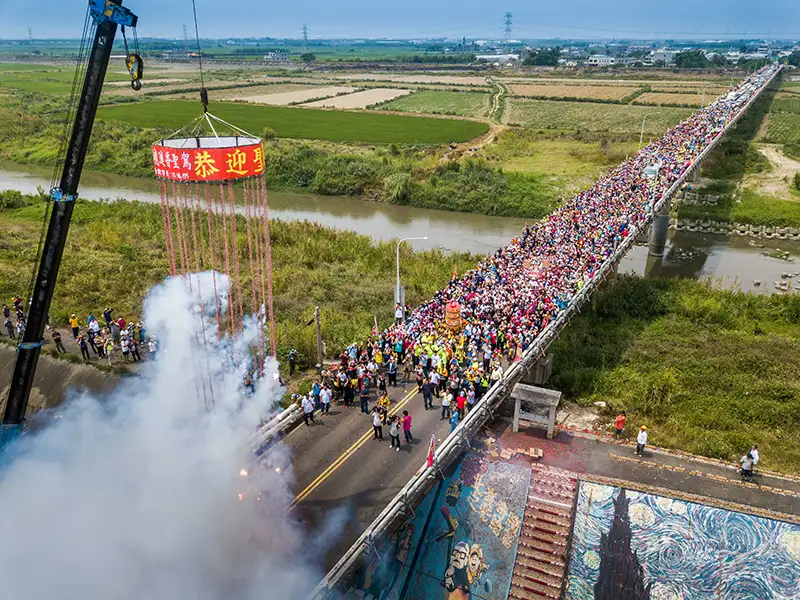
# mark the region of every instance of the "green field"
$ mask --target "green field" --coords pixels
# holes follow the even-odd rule
[[[11,89],[44,94],[65,94],[71,91],[74,74],[73,66],[57,67],[53,66],[4,63],[0,63],[0,89]],[[125,74],[111,72],[106,74],[105,81],[125,81],[130,78]]]
[[[490,97],[489,93],[422,90],[378,106],[380,110],[449,115],[455,115],[471,117],[486,117],[488,113]]]
[[[792,98],[784,97],[776,97],[771,106],[770,111],[773,113],[789,113],[800,114],[800,96]]]
[[[607,132],[631,134],[639,133],[645,115],[645,133],[661,134],[696,111],[690,109],[620,105],[580,102],[540,101],[509,98],[504,116],[504,122],[542,130]]]
[[[800,114],[781,113],[771,112],[768,116],[766,136],[764,140],[775,143],[800,142]]]
[[[277,137],[352,142],[416,144],[436,145],[456,141],[465,141],[487,132],[488,125],[471,121],[356,112],[318,110],[298,108],[248,105],[232,103],[215,103],[211,108],[214,114],[246,130],[259,134],[266,127],[273,129]],[[199,114],[199,105],[192,101],[153,101],[101,108],[98,114],[101,119],[122,121],[142,127],[159,127],[176,129],[187,124]]]

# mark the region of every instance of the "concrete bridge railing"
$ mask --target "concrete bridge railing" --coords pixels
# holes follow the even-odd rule
[[[461,453],[469,449],[471,439],[495,413],[516,384],[526,376],[556,338],[562,328],[568,324],[595,290],[614,274],[616,266],[634,244],[642,232],[647,230],[655,217],[707,156],[752,104],[780,73],[780,66],[775,72],[741,109],[736,115],[663,195],[661,199],[643,221],[631,231],[616,250],[603,264],[594,279],[584,286],[561,313],[543,329],[532,345],[524,352],[522,359],[512,366],[501,380],[488,391],[435,452],[434,462],[432,467],[423,466],[400,491],[329,572],[311,594],[308,600],[324,600],[335,587],[346,578],[351,568],[363,553],[374,546],[375,539],[392,532],[409,513],[416,507],[440,476],[443,470],[455,461]]]

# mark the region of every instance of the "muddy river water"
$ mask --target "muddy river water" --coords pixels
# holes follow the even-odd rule
[[[355,231],[379,241],[408,237],[427,237],[427,240],[414,240],[409,242],[416,250],[439,248],[448,251],[463,251],[481,254],[491,252],[506,243],[525,226],[525,219],[497,217],[366,202],[356,198],[277,192],[269,193],[271,217],[284,220],[309,220],[331,227]],[[711,278],[722,286],[739,288],[757,293],[771,293],[784,274],[797,275],[788,279],[790,290],[796,281],[800,285],[800,262],[789,262],[765,255],[776,247],[789,252],[792,257],[800,255],[800,244],[775,240],[757,241],[745,238],[676,231],[670,230],[669,241],[663,258],[649,257],[646,245],[638,245],[631,249],[620,266],[620,272],[632,272],[645,276],[678,276],[700,279]],[[81,180],[80,197],[89,200],[114,199],[119,198],[159,203],[158,183],[152,180],[89,172],[85,172]],[[27,193],[35,193],[38,187],[48,189],[52,172],[47,168],[0,163],[0,189],[14,189]]]

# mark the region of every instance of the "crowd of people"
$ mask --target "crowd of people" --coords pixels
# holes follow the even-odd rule
[[[124,317],[114,317],[112,308],[106,307],[103,312],[103,324],[93,315],[89,315],[84,326],[74,312],[69,319],[69,327],[76,349],[84,360],[105,360],[111,365],[121,359],[124,363],[141,362],[143,352],[153,360],[157,355],[158,341],[154,335],[147,336],[145,327],[141,322],[126,321]],[[16,297],[12,299],[13,315],[16,319],[16,327],[11,323],[12,309],[5,303],[2,308],[6,332],[10,338],[21,340],[26,328],[26,317],[22,298]],[[68,353],[61,329],[47,325],[56,353],[61,354]]]
[[[372,416],[377,438],[381,438],[377,428],[387,424],[388,407],[387,387],[396,385],[401,367],[403,380],[415,379],[426,410],[432,407],[432,397],[441,396],[441,418],[450,420],[452,428],[503,374],[503,359],[516,362],[544,329],[593,278],[624,241],[648,218],[657,203],[772,75],[777,66],[769,65],[647,146],[544,219],[524,229],[518,237],[460,277],[454,277],[447,286],[404,318],[402,307],[396,306],[394,324],[362,345],[352,345],[340,358],[339,366],[322,372],[310,396],[310,406],[318,406],[320,401],[340,400],[346,407],[354,404],[357,395],[361,411]],[[461,311],[461,328],[448,327],[445,317],[447,305],[456,301]],[[377,404],[370,410],[372,388],[377,390]],[[639,431],[641,448],[646,444],[646,428]]]

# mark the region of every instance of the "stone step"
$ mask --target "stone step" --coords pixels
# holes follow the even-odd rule
[[[565,538],[568,537],[570,529],[566,526],[541,520],[534,517],[530,517],[526,514],[523,526],[534,530],[553,535]]]
[[[561,546],[566,545],[567,540],[566,536],[557,535],[533,528],[526,523],[523,523],[523,529],[522,533],[528,537],[541,541],[550,543],[556,546]]]
[[[551,598],[551,596],[545,594],[527,590],[525,588],[512,584],[507,597],[511,600],[539,600]]]
[[[512,578],[512,585],[516,586],[526,591],[535,593],[547,598],[552,598],[557,600],[560,596],[560,588],[555,588],[555,587],[527,580],[527,579],[514,575]]]
[[[548,586],[558,590],[561,586],[561,577],[555,577],[537,568],[532,568],[519,564],[518,564],[514,570],[514,574],[530,582]]]
[[[534,559],[522,555],[517,556],[517,566],[539,572],[558,579],[559,581],[563,578],[565,569],[563,565],[557,565],[546,561]]]
[[[551,554],[557,556],[563,556],[563,546],[544,540],[538,539],[531,536],[524,530],[521,533],[519,540],[519,544],[538,551]]]
[[[550,565],[554,568],[559,568],[563,572],[566,567],[566,562],[564,557],[550,552],[545,552],[529,546],[520,545],[518,551],[517,559],[521,561],[531,561],[540,564],[545,564]]]
[[[535,519],[540,522],[550,524],[556,526],[570,528],[571,526],[571,521],[568,514],[565,512],[558,514],[548,510],[542,510],[541,507],[536,506],[526,508],[525,513],[525,519]]]

